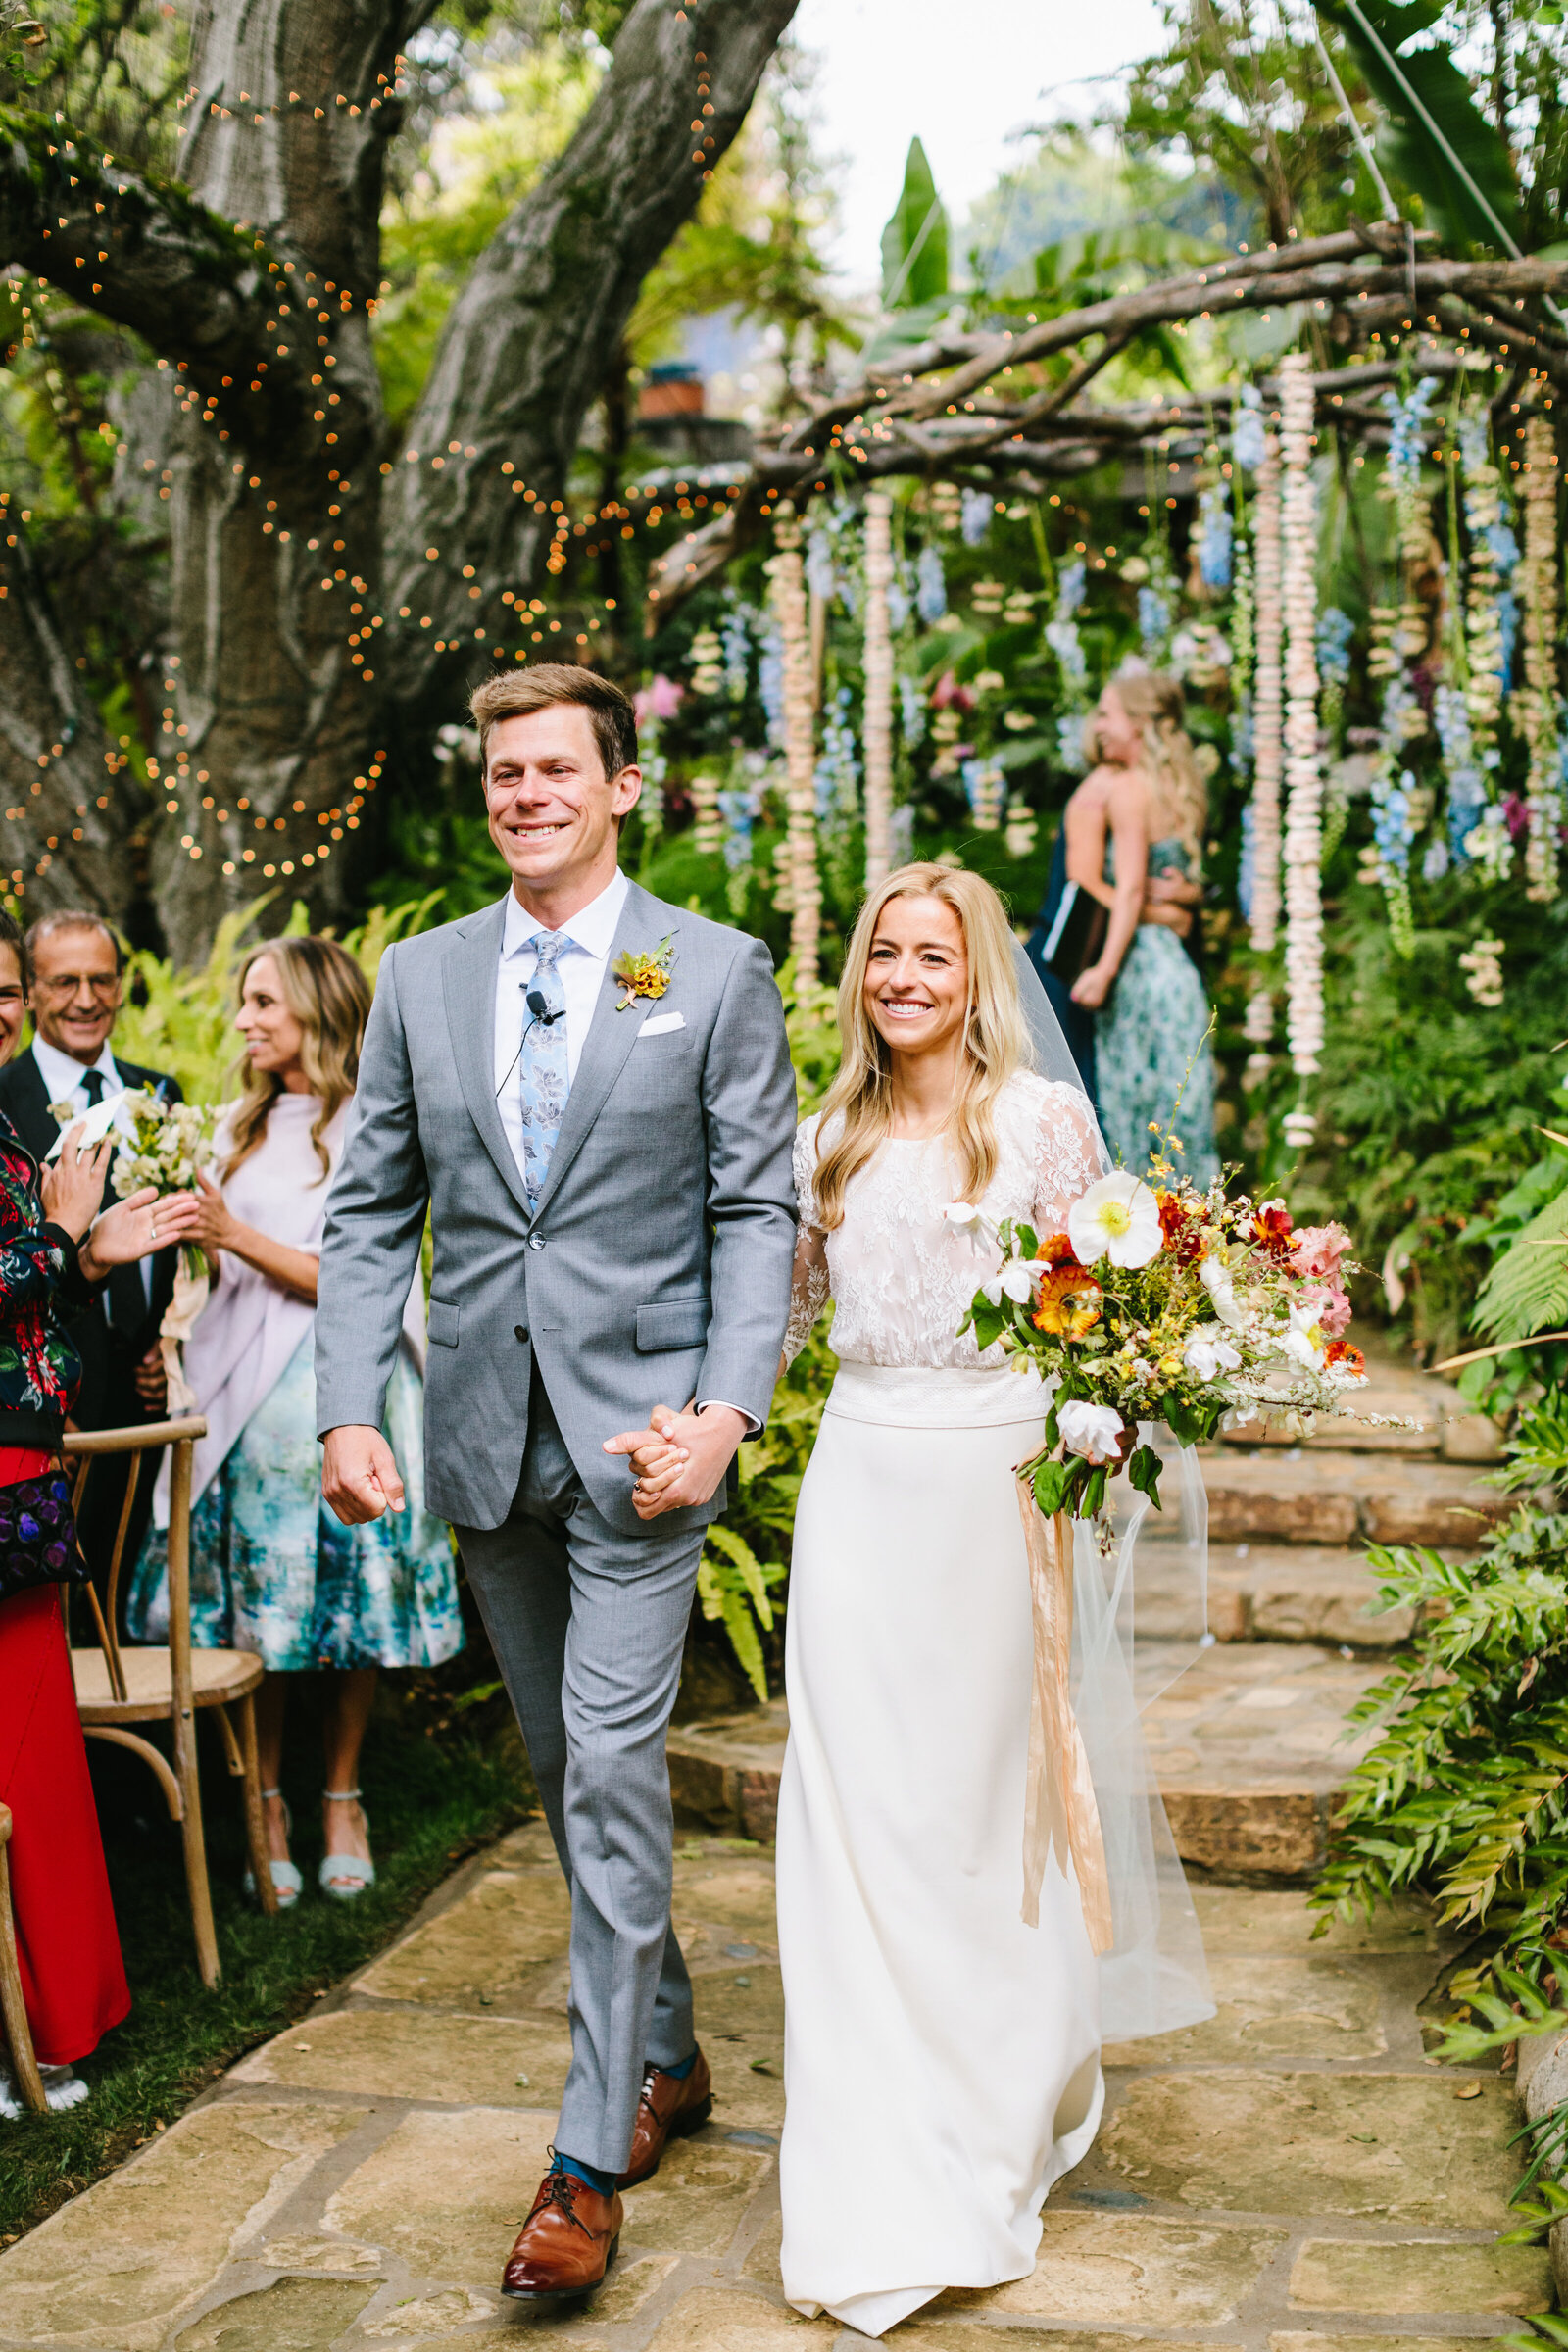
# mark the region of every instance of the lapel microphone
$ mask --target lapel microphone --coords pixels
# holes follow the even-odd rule
[[[541,1025],[549,1026],[564,1015],[564,1005],[553,1010],[549,1006],[541,990],[535,988],[526,992],[525,1003],[528,1010]]]

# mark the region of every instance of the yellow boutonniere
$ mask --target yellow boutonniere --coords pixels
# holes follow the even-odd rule
[[[614,1008],[618,1011],[626,1009],[638,1000],[658,1001],[669,987],[672,956],[672,935],[666,935],[656,950],[639,954],[628,951],[618,958],[612,968],[612,976],[624,992]]]

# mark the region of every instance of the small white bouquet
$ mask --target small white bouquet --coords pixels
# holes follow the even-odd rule
[[[129,1090],[97,1105],[83,1121],[68,1102],[49,1106],[64,1131],[84,1125],[83,1146],[118,1128],[121,1135],[110,1178],[111,1189],[121,1200],[151,1187],[161,1198],[197,1189],[197,1173],[209,1161],[216,1111],[212,1106],[166,1100],[160,1091]],[[160,1348],[169,1383],[169,1410],[175,1415],[193,1410],[197,1400],[183,1373],[181,1348],[209,1297],[211,1273],[204,1251],[196,1245],[181,1245],[173,1295],[160,1327]]]

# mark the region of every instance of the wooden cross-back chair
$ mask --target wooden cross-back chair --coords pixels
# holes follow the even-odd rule
[[[0,2020],[10,2051],[13,2073],[24,2103],[34,2112],[46,2112],[47,2102],[24,2006],[10,1892],[7,1849],[12,1830],[12,1811],[0,1802]]]
[[[196,1712],[212,1710],[222,1740],[230,1775],[240,1780],[252,1873],[261,1908],[270,1915],[277,1910],[263,1817],[254,1699],[265,1666],[256,1653],[229,1649],[192,1650],[190,1629],[189,1543],[193,1446],[208,1425],[197,1416],[135,1427],[66,1435],[63,1449],[77,1462],[74,1504],[79,1516],[92,1462],[101,1456],[135,1454],[121,1507],[103,1603],[91,1584],[84,1588],[98,1637],[95,1645],[71,1649],[79,1716],[86,1736],[127,1748],[149,1766],[163,1790],[171,1819],[181,1826],[188,1893],[199,1966],[204,1983],[212,1987],[220,1976],[205,1853],[196,1740]],[[145,1458],[168,1444],[172,1449],[168,1541],[168,1643],[122,1647],[115,1628],[126,1534]],[[130,1725],[167,1721],[172,1730],[172,1769],[162,1751]],[[228,1713],[237,1710],[238,1734]]]

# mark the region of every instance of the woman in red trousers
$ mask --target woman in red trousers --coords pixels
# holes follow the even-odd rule
[[[24,1997],[50,2106],[69,2107],[87,2094],[73,2068],[128,2010],[129,2004],[72,1677],[59,1587],[50,1584],[0,1598],[0,1798],[14,1817],[8,1855]],[[57,1162],[44,1173],[0,1113],[0,1490],[41,1475],[54,1461],[80,1377],[79,1359],[59,1311],[88,1303],[111,1268],[184,1238],[197,1212],[194,1199],[164,1200],[143,1192],[98,1215],[111,1143],[78,1152],[69,1138]],[[0,909],[0,1064],[15,1051],[27,1004],[27,964],[24,939],[13,919]],[[20,2112],[14,2082],[0,2057],[0,2115]]]

